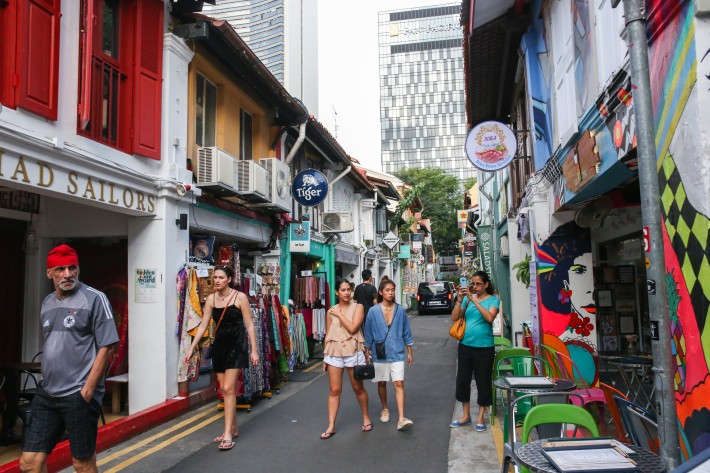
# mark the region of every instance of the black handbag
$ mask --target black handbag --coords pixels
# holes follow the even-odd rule
[[[368,362],[366,354],[366,363],[361,365],[356,363],[353,371],[353,375],[356,380],[364,380],[373,379],[375,376],[375,370],[374,363]]]
[[[356,362],[353,371],[353,377],[357,380],[364,380],[373,379],[375,376],[375,368],[368,354],[365,350],[365,364],[359,364],[360,358],[361,357],[357,356],[359,352],[356,351]],[[357,335],[356,337],[356,343],[357,341]],[[358,329],[358,334],[360,333]]]

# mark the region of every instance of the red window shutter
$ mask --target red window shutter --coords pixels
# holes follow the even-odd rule
[[[2,0],[0,0],[0,101],[3,105],[14,109],[16,105],[15,98],[15,89],[14,82],[16,77],[15,73],[16,39],[17,35],[16,30],[17,18],[16,3],[12,2],[2,6]]]
[[[134,83],[133,138],[133,152],[149,158],[160,160],[162,89],[163,22],[163,2],[159,0],[139,0],[137,4],[136,27],[136,43]]]
[[[92,61],[93,55],[94,31],[95,19],[94,15],[95,7],[95,0],[84,0],[81,2],[82,14],[81,18],[82,26],[80,36],[80,80],[79,103],[78,107],[79,125],[79,130],[86,130],[90,120],[91,113],[92,81],[93,64]]]
[[[26,0],[19,2],[18,19],[18,74],[17,105],[23,108],[53,120],[57,120],[57,103],[59,68],[60,14],[60,0]]]

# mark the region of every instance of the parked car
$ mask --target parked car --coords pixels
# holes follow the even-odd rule
[[[423,282],[419,284],[417,294],[418,311],[420,315],[436,311],[449,313],[452,311],[455,300],[452,283],[441,281],[436,282]]]

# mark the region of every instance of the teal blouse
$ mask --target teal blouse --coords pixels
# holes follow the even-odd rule
[[[462,303],[462,307],[467,307],[464,315],[466,319],[466,328],[464,336],[460,343],[473,347],[490,347],[494,346],[494,339],[492,327],[492,323],[487,321],[473,302],[469,301],[468,297],[464,297]],[[498,308],[500,304],[499,298],[492,295],[478,303],[486,309]]]

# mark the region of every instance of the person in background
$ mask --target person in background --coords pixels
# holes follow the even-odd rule
[[[363,282],[355,287],[354,297],[357,303],[363,305],[365,317],[368,315],[369,309],[377,303],[377,288],[373,285],[372,272],[368,269],[364,269],[361,274]]]
[[[362,305],[352,300],[352,292],[350,282],[342,278],[336,282],[336,294],[338,298],[338,303],[329,309],[326,320],[326,335],[324,343],[324,352],[323,371],[328,373],[329,381],[328,412],[328,425],[326,429],[319,437],[325,440],[336,434],[335,425],[340,404],[343,380],[343,372],[347,371],[350,382],[363,415],[362,432],[370,432],[372,428],[368,405],[368,395],[362,380],[354,379],[354,366],[359,361],[361,365],[364,361],[364,339],[361,328],[363,323],[364,315]]]
[[[465,316],[466,324],[464,336],[458,347],[458,365],[456,379],[456,400],[462,403],[463,413],[461,418],[450,423],[451,428],[467,426],[472,423],[470,412],[471,380],[475,378],[477,390],[478,417],[475,428],[479,433],[485,431],[484,415],[487,407],[492,405],[492,376],[495,353],[492,325],[499,310],[500,299],[493,295],[494,289],[486,271],[478,271],[473,274],[469,287],[460,287],[456,303],[451,315],[452,322]]]
[[[212,362],[224,399],[224,432],[212,440],[218,444],[219,450],[231,450],[235,444],[234,439],[239,436],[236,414],[236,381],[239,370],[247,368],[249,359],[255,367],[259,362],[258,348],[249,300],[245,294],[232,288],[234,277],[234,270],[227,266],[216,266],[213,275],[215,292],[206,300],[202,320],[194,337],[190,348],[186,354],[185,361],[189,361],[200,340],[210,325],[210,318],[215,322],[215,333],[212,348]],[[249,346],[245,337],[248,336]]]
[[[77,252],[68,245],[59,245],[51,250],[47,257],[47,278],[53,281],[54,291],[42,301],[40,319],[44,339],[41,381],[31,404],[32,421],[27,429],[19,465],[22,472],[36,472],[47,471],[45,461],[66,429],[68,435],[73,465],[76,472],[97,472],[96,453],[96,441],[104,389],[104,376],[119,338],[108,299],[105,294],[79,281],[79,262]]]
[[[410,324],[405,310],[395,302],[395,284],[392,280],[386,279],[380,282],[378,293],[378,304],[371,308],[365,322],[365,347],[370,355],[374,354],[375,376],[373,382],[377,383],[378,393],[382,406],[380,417],[381,422],[388,422],[390,417],[387,401],[387,382],[391,380],[395,387],[395,395],[398,412],[397,430],[404,431],[410,429],[414,422],[404,416],[405,397],[404,382],[404,360],[410,366],[413,361],[413,354],[412,349],[413,341]]]

